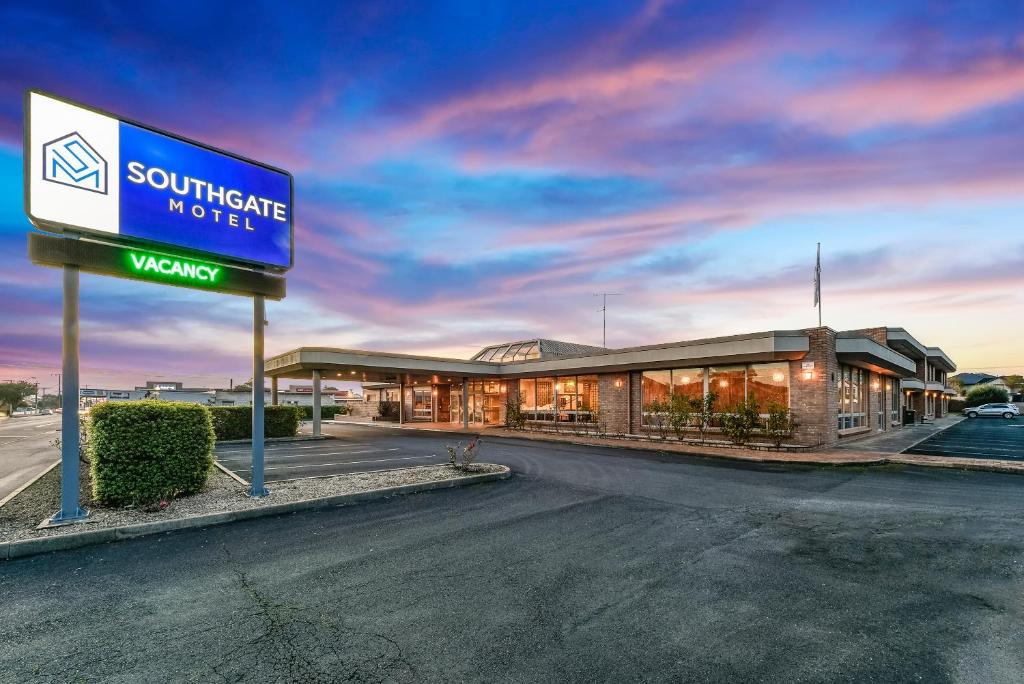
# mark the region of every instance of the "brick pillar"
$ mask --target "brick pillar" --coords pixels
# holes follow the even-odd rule
[[[830,445],[837,442],[838,396],[836,381],[839,366],[835,352],[836,332],[826,327],[805,330],[809,338],[809,352],[803,359],[790,362],[790,382],[791,410],[798,425],[794,433],[794,442],[807,445]],[[803,362],[813,362],[815,368],[805,371],[802,367]]]
[[[884,429],[885,423],[879,423],[879,411],[884,407],[883,398],[879,395],[884,392],[884,388],[885,378],[879,374],[874,372],[868,372],[868,398],[867,423],[872,431],[878,431]]]
[[[641,410],[641,393],[642,373],[637,371],[631,371],[629,375],[629,434],[640,434]]]
[[[610,373],[598,375],[599,408],[606,430],[613,434],[621,434],[629,432],[630,418],[630,378],[628,373]]]

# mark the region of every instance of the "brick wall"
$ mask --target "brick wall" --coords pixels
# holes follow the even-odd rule
[[[794,432],[794,442],[808,445],[832,445],[838,440],[837,431],[838,409],[836,384],[834,380],[838,371],[838,363],[835,353],[836,332],[826,327],[806,329],[809,339],[809,352],[802,360],[790,362],[791,411],[798,425]],[[809,379],[804,377],[803,362],[814,362],[815,366]]]
[[[642,372],[634,371],[629,373],[629,434],[640,434],[641,429],[640,425],[642,412],[641,403],[642,379]]]
[[[628,373],[611,373],[609,374],[599,374],[598,379],[599,407],[602,419],[605,423],[607,431],[614,434],[620,434],[629,432],[630,410],[630,378]],[[616,381],[620,386],[616,387]]]

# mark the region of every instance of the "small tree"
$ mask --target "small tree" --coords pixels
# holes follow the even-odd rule
[[[668,423],[667,416],[669,408],[669,403],[658,400],[653,400],[647,406],[647,411],[650,415],[650,423],[657,432],[662,441],[667,438]]]
[[[13,414],[16,409],[23,405],[26,398],[34,393],[36,387],[33,383],[17,381],[19,382],[10,382],[0,383],[0,408],[6,407],[9,414]]]
[[[722,429],[732,442],[738,445],[742,445],[749,441],[750,436],[760,423],[760,412],[755,398],[751,397],[739,403],[733,410],[722,417]]]
[[[669,422],[672,429],[678,439],[682,439],[689,425],[693,411],[692,406],[692,401],[688,398],[681,395],[673,395],[669,404]]]
[[[718,396],[715,392],[710,390],[701,398],[697,398],[693,399],[691,405],[696,422],[702,445],[706,440],[706,434],[711,425],[715,415],[714,411]]]
[[[966,407],[973,407],[988,403],[1004,403],[1009,401],[1009,393],[1005,388],[987,385],[979,385],[968,391],[965,400]]]
[[[522,400],[510,395],[506,400],[505,425],[512,430],[522,430],[526,422],[526,415],[523,409],[523,404]]]
[[[768,406],[768,415],[765,427],[765,432],[768,438],[777,449],[781,447],[782,441],[790,435],[794,426],[791,412],[788,408],[781,404],[777,403],[773,403]]]
[[[384,420],[397,420],[399,414],[397,402],[388,400],[381,400],[378,404],[378,416]]]

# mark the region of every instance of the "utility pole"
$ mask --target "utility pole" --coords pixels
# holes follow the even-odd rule
[[[55,373],[50,375],[57,377],[58,387],[57,385],[58,393],[58,404],[59,408],[63,409],[62,383],[62,373]]]
[[[602,309],[599,310],[602,312],[602,329],[603,347],[607,348],[606,322],[607,302],[607,296],[623,296],[622,293],[610,293],[604,292],[602,293],[594,293],[594,296],[598,296],[602,297],[603,303]]]

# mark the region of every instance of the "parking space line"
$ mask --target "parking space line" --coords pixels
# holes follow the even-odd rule
[[[412,457],[403,457],[387,459],[366,460],[335,463],[321,463],[269,466],[264,469],[268,471],[275,470],[305,468],[331,467],[371,463],[380,463],[389,462],[439,458],[436,456],[414,456]]]

